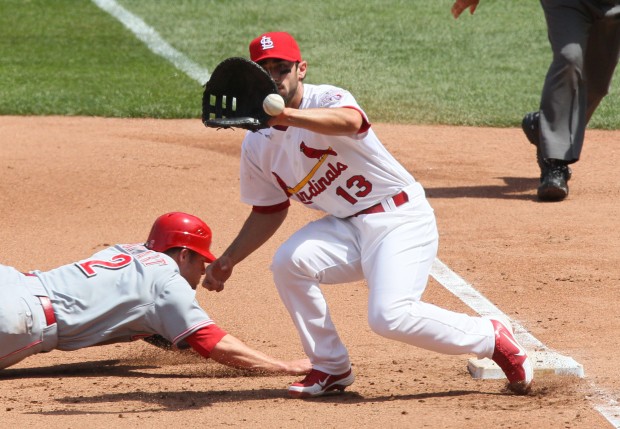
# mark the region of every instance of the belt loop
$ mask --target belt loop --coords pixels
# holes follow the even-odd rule
[[[391,197],[389,197],[374,205],[366,209],[359,211],[350,217],[356,217],[360,215],[367,214],[379,213],[388,211],[392,211],[409,201],[408,194],[403,190]]]
[[[38,296],[38,298],[41,303],[42,308],[45,316],[47,326],[55,324],[56,320],[52,304],[50,298],[46,296]]]
[[[385,211],[392,211],[396,209],[397,207],[396,205],[393,197],[391,197],[382,202],[382,206],[383,206]]]

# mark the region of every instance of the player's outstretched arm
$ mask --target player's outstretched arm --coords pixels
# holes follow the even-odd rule
[[[250,347],[235,337],[227,333],[216,325],[212,324],[197,331],[184,339],[197,352],[206,358],[210,358],[221,364],[234,368],[274,374],[302,375],[309,373],[312,367],[309,359],[304,359],[289,361],[284,361],[277,359]]]
[[[308,373],[311,369],[311,365],[308,359],[289,361],[284,361],[277,359],[251,348],[240,340],[227,333],[215,324],[211,324],[193,333],[185,339],[194,350],[206,358],[210,358],[224,365],[239,369],[276,374],[300,375]]]
[[[278,229],[284,221],[288,212],[288,208],[274,213],[265,214],[252,211],[245,222],[239,233],[228,248],[224,251],[220,257],[206,268],[205,276],[201,285],[208,290],[219,292],[223,290],[225,281],[229,278],[232,273],[233,267],[244,259],[265,243]]]
[[[270,127],[276,125],[303,128],[319,134],[338,136],[339,135],[352,135],[357,133],[361,128],[364,122],[361,113],[355,109],[339,107],[341,108],[315,108],[303,109],[285,108],[281,114],[272,118],[269,122]]]
[[[302,375],[309,373],[312,367],[309,359],[304,359],[289,361],[283,361],[265,354],[248,346],[240,340],[227,333],[216,345],[211,352],[210,357],[221,364],[240,369],[245,369],[260,372],[275,374]]]

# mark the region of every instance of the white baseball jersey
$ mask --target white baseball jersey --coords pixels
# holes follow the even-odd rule
[[[271,206],[284,202],[288,195],[311,208],[321,210],[341,218],[348,217],[393,195],[415,182],[411,174],[404,169],[383,146],[371,129],[363,133],[347,136],[326,136],[296,127],[281,128],[277,127],[247,134],[242,145],[241,166],[241,198],[243,202],[257,206]],[[360,111],[367,121],[366,115],[348,91],[329,85],[316,85],[304,84],[304,93],[300,109],[323,107],[349,107]]]
[[[423,188],[385,148],[369,127],[366,115],[349,92],[333,86],[303,84],[304,91],[300,109],[324,107],[346,107],[358,110],[367,122],[360,133],[348,136],[329,136],[294,127],[269,129],[247,134],[242,145],[241,166],[241,200],[248,204],[265,207],[281,205],[289,196],[310,207],[330,214],[303,226],[278,248],[271,265],[276,287],[298,331],[303,346],[315,369],[332,374],[344,374],[351,366],[346,348],[340,339],[332,322],[320,284],[339,284],[366,279],[368,287],[368,322],[372,330],[386,337],[438,352],[454,354],[473,353],[480,357],[490,357],[495,344],[491,321],[448,311],[421,301],[438,247],[438,235],[433,211],[425,197]],[[382,209],[380,213],[351,216],[379,203]],[[396,204],[392,197],[403,190],[407,196],[406,203]]]
[[[31,272],[40,279],[52,302],[57,322],[58,338],[57,348],[61,350],[74,350],[94,345],[130,341],[154,334],[158,334],[175,344],[198,329],[214,323],[196,301],[195,292],[179,272],[178,264],[165,254],[146,249],[142,244],[119,244],[101,251],[87,259],[44,272],[37,271]]]

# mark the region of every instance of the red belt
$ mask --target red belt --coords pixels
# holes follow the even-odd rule
[[[56,323],[56,320],[50,298],[46,296],[37,296],[40,301],[44,312],[47,325],[48,326],[49,326]]]
[[[382,204],[378,203],[353,215],[355,217],[360,215],[377,213],[386,212]],[[401,192],[393,196],[392,200],[395,206],[398,207],[409,201],[408,196],[405,191],[401,191]]]

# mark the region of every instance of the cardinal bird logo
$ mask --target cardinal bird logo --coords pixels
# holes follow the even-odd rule
[[[288,196],[298,193],[313,177],[329,155],[337,156],[337,152],[330,147],[326,149],[318,149],[307,146],[304,141],[300,143],[300,150],[307,158],[319,160],[317,162],[310,171],[298,184],[293,187],[286,185],[282,179],[274,172],[273,173],[279,184]]]
[[[337,156],[337,152],[336,152],[330,147],[325,150],[312,148],[307,146],[304,141],[300,145],[300,150],[306,157],[314,159],[320,159],[325,156],[330,155]]]

